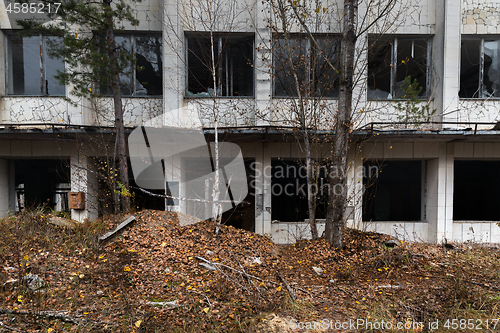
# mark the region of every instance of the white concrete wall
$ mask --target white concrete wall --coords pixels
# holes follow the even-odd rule
[[[461,0],[461,29],[464,34],[496,34],[500,33],[500,29],[499,25],[500,21],[500,2],[497,0]]]
[[[148,124],[152,121],[155,123],[158,119],[162,119],[163,115],[163,98],[130,97],[122,97],[122,103],[124,110],[124,122],[125,126],[135,126],[144,124]],[[93,116],[91,124],[99,126],[114,126],[115,118],[113,102],[111,98],[101,98],[93,102],[91,107]]]
[[[383,2],[377,3],[367,2],[372,6],[368,9],[365,2],[360,3],[360,13],[368,12],[368,17],[367,24],[372,22],[376,19],[378,19],[377,23],[371,27],[369,32],[377,34],[385,33],[410,34],[431,34],[435,33],[437,15],[436,6],[436,1],[430,0],[418,0],[416,1],[406,0],[394,2],[394,7],[380,18],[382,12],[385,7]],[[359,18],[362,20],[363,16]]]
[[[73,108],[70,104],[59,97],[44,97],[22,96],[5,96],[0,99],[1,120],[6,123],[46,123],[77,124],[81,124],[80,118],[72,119],[71,112]],[[76,114],[81,112],[72,112]]]
[[[367,100],[366,107],[362,112],[362,116],[358,115],[361,120],[358,126],[362,126],[374,122],[404,122],[405,120],[404,101],[385,101]],[[435,115],[438,114],[437,107],[435,101],[423,101],[416,106],[423,107],[428,104],[431,112],[436,108]],[[404,128],[403,125],[391,125],[392,128]],[[413,128],[418,125],[409,125],[405,128]],[[435,117],[429,115],[429,120],[435,120]],[[427,117],[423,117],[421,121],[426,121]],[[398,108],[398,103],[401,103],[401,108]],[[423,129],[426,125],[420,125]],[[359,111],[355,110],[358,114]]]
[[[271,227],[270,234],[268,234],[271,238],[274,243],[279,244],[292,244],[297,241],[311,238],[311,232],[309,223],[299,222],[272,222]],[[324,220],[317,220],[317,228],[319,236],[321,236],[325,230],[325,225]]]
[[[459,108],[460,112],[451,113],[447,119],[451,121],[464,122],[486,122],[495,123],[500,121],[500,100],[490,99],[461,99],[459,103]],[[478,129],[488,130],[492,128],[492,125],[479,125]]]
[[[214,100],[209,98],[190,98],[184,100],[184,107],[199,115],[201,124],[204,127],[214,127],[214,117],[216,113],[218,118],[218,126],[222,127],[251,126],[255,124],[255,100],[252,98],[220,98],[216,100],[214,106]]]
[[[391,235],[391,236],[404,241],[424,242],[429,240],[429,223],[423,222],[373,222],[369,223],[365,222],[362,230],[381,233]]]
[[[458,221],[454,221],[453,226],[453,241],[458,242],[467,242],[490,243],[500,243],[500,227],[497,222],[484,222]]]

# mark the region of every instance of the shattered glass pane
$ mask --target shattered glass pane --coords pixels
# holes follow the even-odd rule
[[[162,41],[161,34],[157,34],[155,35],[141,35],[135,37],[135,55],[136,59],[135,76],[135,95],[138,96],[153,95],[158,96],[162,95]]]
[[[379,40],[371,39],[369,42],[368,79],[368,86],[367,97],[370,99],[392,99],[391,91],[392,55],[392,47],[393,45],[392,40]]]
[[[482,97],[500,97],[500,53],[500,41],[484,41],[484,72]]]
[[[479,86],[480,64],[480,50],[481,40],[467,40],[461,42],[461,60],[460,85],[459,98],[475,98],[479,97]]]

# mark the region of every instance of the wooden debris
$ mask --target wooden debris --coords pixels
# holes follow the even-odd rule
[[[285,286],[292,301],[295,301],[296,299],[294,294],[290,286],[286,280],[285,279],[279,271],[278,274],[278,275],[280,279],[281,279]]]
[[[104,242],[108,240],[123,229],[134,221],[135,221],[135,216],[132,215],[127,218],[122,222],[114,229],[108,232],[99,238],[100,243],[101,242]]]

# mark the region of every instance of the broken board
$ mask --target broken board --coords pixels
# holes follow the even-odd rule
[[[135,216],[132,215],[127,218],[117,226],[117,227],[103,235],[104,236],[99,237],[99,241],[101,242],[105,242],[116,234],[118,233],[135,220]]]

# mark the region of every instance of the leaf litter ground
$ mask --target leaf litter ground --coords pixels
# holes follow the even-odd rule
[[[498,248],[467,244],[448,246],[398,242],[393,248],[384,245],[390,236],[347,229],[345,235],[346,247],[341,250],[332,249],[325,241],[300,241],[293,245],[275,245],[267,237],[239,229],[223,226],[219,235],[214,235],[215,224],[207,221],[180,227],[175,213],[156,211],[137,212],[134,224],[105,244],[99,244],[96,238],[120,223],[125,217],[115,216],[70,228],[64,228],[47,223],[49,216],[34,212],[2,220],[0,224],[0,284],[1,288],[0,321],[6,327],[29,332],[222,332],[404,331],[408,332],[429,331],[429,322],[439,321],[438,331],[471,331],[466,327],[444,327],[448,319],[473,320],[475,330],[481,322],[482,332],[499,331],[500,325],[492,327],[499,316],[500,292],[500,252]],[[32,291],[22,278],[28,274],[37,275],[45,282],[43,287]],[[334,325],[350,321],[373,323],[337,331]],[[393,329],[376,329],[382,322],[394,324]],[[403,330],[396,329],[397,322],[405,325]]]

